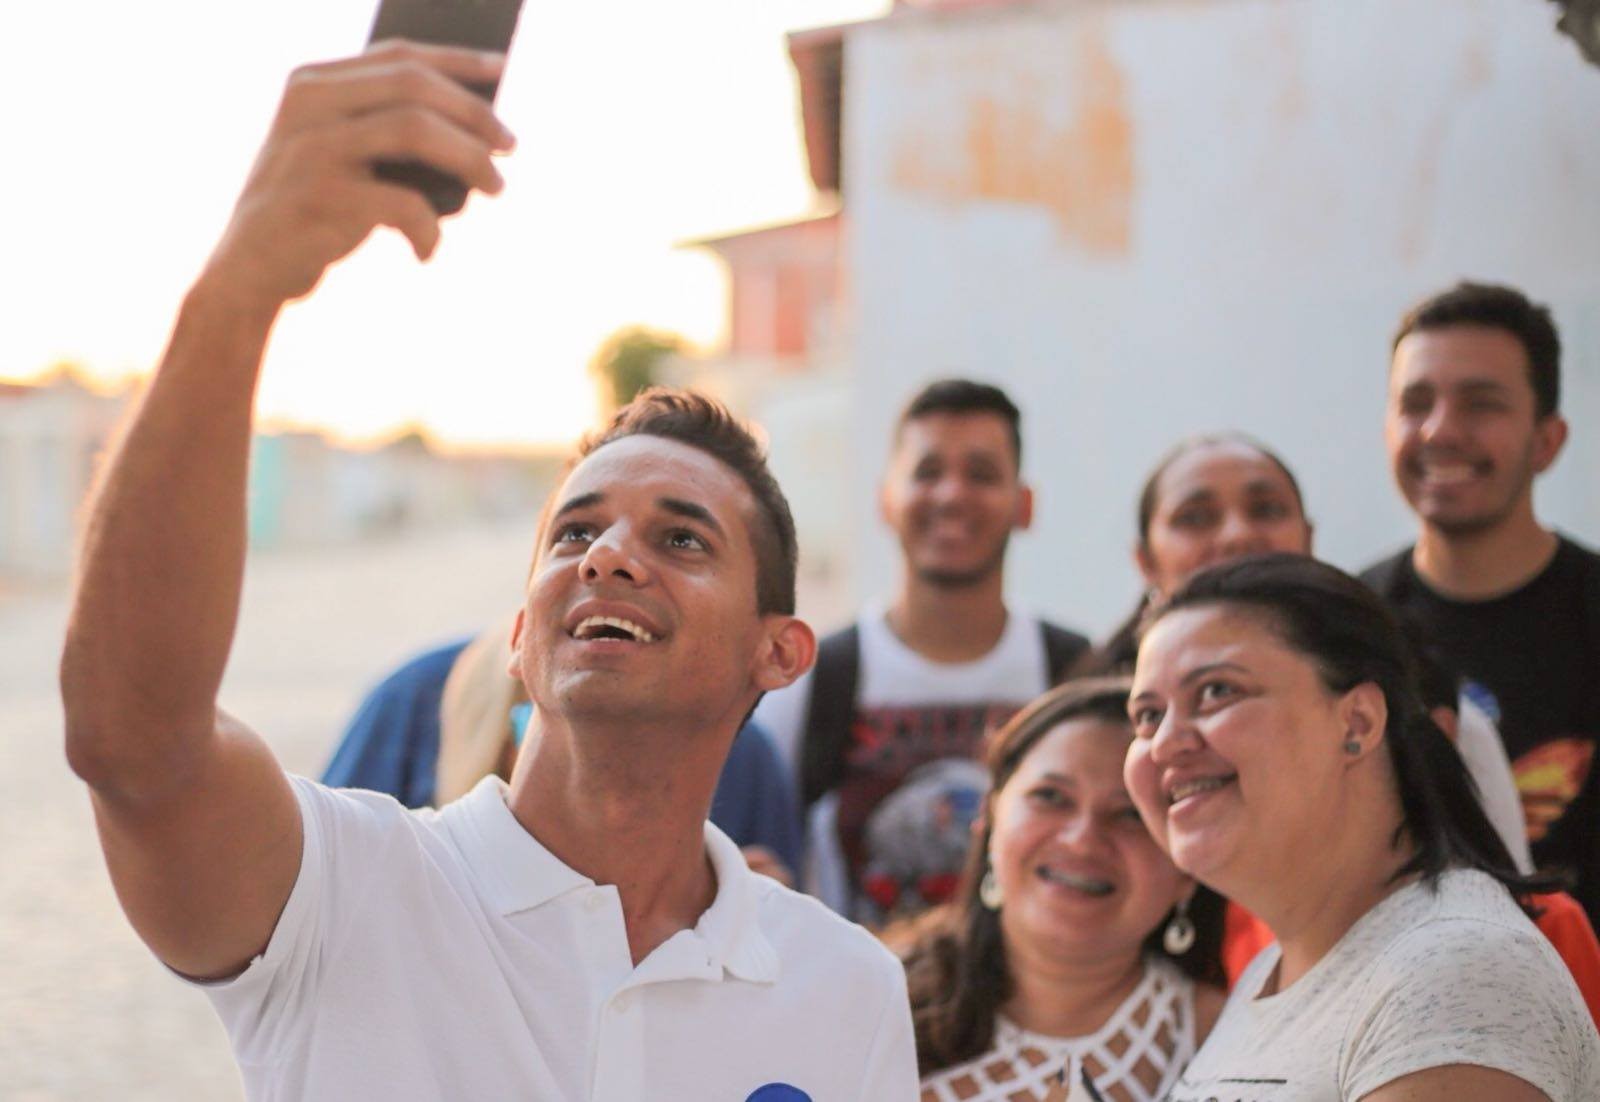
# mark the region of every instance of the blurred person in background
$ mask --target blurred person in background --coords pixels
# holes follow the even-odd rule
[[[532,707],[520,682],[505,669],[504,656],[510,652],[511,623],[507,622],[470,639],[458,640],[416,655],[387,675],[364,698],[347,727],[321,779],[325,785],[386,792],[410,808],[443,806],[468,793],[486,775],[509,780],[532,720]],[[737,733],[717,784],[709,818],[740,847],[752,869],[791,885],[801,857],[801,833],[792,781],[763,731],[748,721]]]
[[[987,754],[991,784],[974,835],[956,898],[886,934],[905,959],[925,1102],[1037,1102],[1065,1097],[1140,1102],[1164,1100],[1215,1020],[1224,1000],[1220,962],[1221,900],[1177,870],[1145,829],[1123,783],[1122,769],[1132,737],[1127,718],[1128,681],[1120,678],[1071,681],[1035,699],[994,735]]]
[[[1385,434],[1394,481],[1419,522],[1416,544],[1369,568],[1362,577],[1422,630],[1444,659],[1465,678],[1466,697],[1494,719],[1516,777],[1535,863],[1567,875],[1592,924],[1600,921],[1600,773],[1595,760],[1600,731],[1600,555],[1540,523],[1534,510],[1533,483],[1557,461],[1569,433],[1560,411],[1560,338],[1549,311],[1511,287],[1463,282],[1416,305],[1401,321],[1392,345]]]
[[[410,812],[388,795],[330,788],[284,773],[265,740],[217,705],[237,620],[246,554],[246,477],[259,371],[277,317],[382,224],[398,228],[424,260],[439,244],[440,216],[418,192],[379,179],[374,160],[421,161],[492,195],[503,185],[493,161],[514,139],[470,85],[499,79],[503,56],[390,41],[357,56],[295,71],[225,232],[181,306],[165,353],[94,493],[61,666],[67,760],[88,786],[106,862],[126,917],[156,956],[212,1000],[252,1098],[860,1098],[904,1100],[916,1097],[914,1050],[902,966],[868,934],[747,867],[737,848],[705,818],[729,746],[760,695],[794,681],[812,662],[815,636],[793,613],[796,545],[791,514],[754,437],[715,402],[684,392],[647,392],[590,438],[551,501],[507,659],[539,710],[539,741],[506,783],[492,776],[439,812]]]
[[[1170,1096],[1176,1102],[1236,1096],[1241,1083],[1257,1084],[1259,1097],[1377,1102],[1439,1098],[1509,1102],[1578,1102],[1600,1097],[1600,1038],[1566,967],[1517,904],[1550,880],[1521,875],[1472,793],[1463,763],[1423,706],[1408,644],[1394,614],[1361,582],[1303,555],[1277,553],[1241,559],[1201,571],[1156,609],[1142,636],[1129,708],[1136,738],[1124,767],[1128,788],[1152,834],[1183,871],[1261,916],[1276,937],[1241,976],[1210,1035]]]
[[[854,624],[821,640],[816,669],[788,689],[766,696],[755,714],[798,776],[807,823],[807,888],[841,913],[873,925],[913,914],[950,897],[958,879],[972,821],[987,785],[981,761],[984,735],[1052,683],[1088,648],[1084,637],[1007,606],[1004,591],[1005,559],[1011,536],[1031,525],[1034,493],[1022,479],[1020,413],[1006,394],[994,386],[960,378],[931,383],[911,399],[896,423],[889,462],[878,493],[881,517],[900,542],[900,586],[887,604],[871,603]]]

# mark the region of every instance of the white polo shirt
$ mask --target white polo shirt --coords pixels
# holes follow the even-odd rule
[[[566,867],[519,824],[505,804],[506,785],[493,776],[444,810],[409,812],[388,796],[326,787],[294,777],[305,837],[300,873],[266,951],[232,981],[202,985],[225,1023],[250,1099],[512,1100],[622,1102],[914,1102],[919,1091],[903,968],[869,933],[834,916],[821,904],[750,872],[732,841],[708,823],[705,842],[719,885],[713,903],[692,930],[680,931],[634,967],[627,944],[618,892]]]

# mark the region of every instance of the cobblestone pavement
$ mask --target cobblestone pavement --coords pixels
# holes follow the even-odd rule
[[[64,764],[55,670],[67,606],[64,592],[11,597],[0,603],[0,1097],[10,1102],[93,1099],[232,1100],[243,1097],[222,1030],[205,999],[168,976],[132,934],[118,908],[99,854],[85,790]],[[315,775],[359,696],[382,672],[415,650],[479,628],[516,607],[531,541],[531,523],[330,551],[263,554],[252,559],[237,640],[221,703],[265,734],[288,769]]]

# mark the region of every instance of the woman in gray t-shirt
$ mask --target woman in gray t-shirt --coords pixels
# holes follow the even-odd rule
[[[1171,598],[1144,630],[1130,706],[1136,737],[1126,764],[1127,785],[1151,831],[1182,869],[1261,916],[1278,939],[1247,968],[1211,1036],[1170,1095],[1171,1102],[1379,1102],[1448,1097],[1454,1102],[1592,1102],[1600,1097],[1600,1039],[1561,960],[1516,905],[1516,897],[1551,885],[1519,875],[1477,801],[1464,767],[1419,700],[1410,652],[1393,617],[1369,590],[1333,567],[1297,556],[1273,555],[1241,560],[1200,573]]]

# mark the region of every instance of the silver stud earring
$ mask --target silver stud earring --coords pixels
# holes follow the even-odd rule
[[[1355,756],[1360,754],[1363,748],[1361,742],[1354,738],[1347,738],[1343,745],[1344,752],[1348,755]]]
[[[1163,934],[1163,947],[1170,956],[1182,956],[1192,948],[1196,939],[1196,926],[1188,914],[1188,901],[1184,900],[1177,904]]]
[[[986,871],[980,882],[978,894],[980,901],[985,908],[991,911],[998,911],[1003,903],[1002,892],[994,871],[991,866]]]

